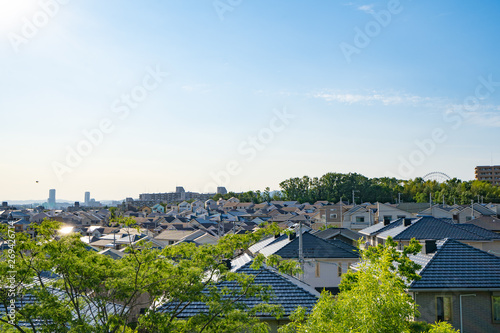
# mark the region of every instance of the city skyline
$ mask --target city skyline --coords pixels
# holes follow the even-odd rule
[[[480,3],[385,1],[318,2],[313,5],[297,1],[167,1],[129,2],[92,0],[84,2],[20,0],[2,2],[0,17],[0,59],[5,66],[0,82],[3,89],[0,105],[4,127],[1,134],[7,143],[0,167],[3,177],[0,187],[0,197],[7,200],[46,199],[48,189],[57,189],[57,197],[83,202],[86,191],[98,200],[112,200],[147,193],[169,192],[182,185],[189,191],[205,193],[223,185],[230,191],[279,190],[279,182],[292,177],[319,177],[328,172],[357,173],[370,177],[415,178],[436,170],[466,181],[473,179],[476,165],[499,165],[500,89],[500,66],[496,59],[500,37],[496,34],[500,4],[492,0]]]

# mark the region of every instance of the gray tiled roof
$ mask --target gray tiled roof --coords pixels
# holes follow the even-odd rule
[[[283,316],[286,318],[299,306],[305,307],[308,313],[312,310],[318,299],[319,293],[309,286],[299,282],[295,283],[291,281],[295,279],[291,277],[286,277],[265,266],[261,267],[259,270],[255,270],[250,267],[251,263],[250,261],[237,270],[237,272],[255,276],[254,284],[258,285],[271,286],[274,295],[268,303],[271,304],[282,304],[284,312]],[[181,318],[188,318],[196,315],[200,313],[206,313],[210,310],[204,302],[191,302],[178,317]],[[244,297],[238,303],[243,307],[249,309],[263,302],[256,297]],[[242,287],[238,283],[225,281],[219,284],[217,288],[228,288],[231,290],[238,290]],[[158,308],[158,312],[168,312],[173,310],[179,304],[176,302],[171,302],[163,305]],[[222,298],[226,298],[236,297],[226,293]],[[270,315],[262,313],[258,316],[267,317]],[[207,289],[203,292],[208,293]]]
[[[461,240],[480,241],[500,240],[500,235],[494,233],[488,230],[469,224],[453,224],[445,220],[428,216],[424,216],[412,222],[412,224],[397,234],[393,236],[394,240],[409,240],[413,238],[420,240],[424,240],[441,239],[445,238]]]
[[[437,251],[420,273],[421,279],[412,283],[409,289],[416,291],[424,289],[472,289],[500,289],[500,257],[498,257],[470,246],[454,240],[447,240]]]
[[[302,237],[304,258],[359,258],[357,248],[339,240],[333,240],[327,241],[309,233],[310,232],[305,232]],[[283,258],[298,258],[299,248],[299,238],[297,237],[284,246],[273,253],[280,256]]]
[[[351,230],[346,228],[328,228],[328,229],[316,232],[314,235],[324,239],[328,239],[334,237],[338,235],[341,235],[348,238],[354,240],[352,241],[356,241],[360,238],[362,238],[362,235],[357,232]]]

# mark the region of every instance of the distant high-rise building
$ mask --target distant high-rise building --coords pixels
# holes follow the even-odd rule
[[[8,202],[2,202],[2,207],[5,207],[3,208],[8,207]]]
[[[500,165],[496,165],[498,166],[477,166],[475,169],[475,176],[476,180],[485,181],[490,183],[494,185],[500,186]]]
[[[224,195],[228,193],[225,187],[221,186],[217,187],[217,194],[219,194]]]
[[[90,202],[90,192],[85,192],[85,195],[84,200],[85,206],[89,206]]]
[[[50,209],[54,209],[56,205],[56,191],[55,189],[51,189],[49,190],[48,207]]]

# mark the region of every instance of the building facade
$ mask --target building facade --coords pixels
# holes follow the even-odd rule
[[[496,165],[498,166],[477,166],[475,169],[475,176],[476,180],[485,181],[497,186],[500,186],[500,165]]]

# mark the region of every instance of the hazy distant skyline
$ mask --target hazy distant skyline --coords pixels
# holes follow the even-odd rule
[[[57,188],[57,198],[82,201],[86,190],[97,200],[123,199],[147,192],[170,192],[183,185],[186,191],[204,192],[220,184],[233,191],[279,189],[279,182],[292,177],[318,177],[328,172],[357,172],[369,177],[393,176],[407,179],[438,171],[465,180],[473,179],[475,165],[500,164],[499,140],[500,116],[500,66],[498,62],[500,2],[494,1],[313,1],[214,0],[152,1],[0,0],[0,60],[2,65],[0,105],[3,146],[0,164],[0,200],[47,199],[49,189]]]

